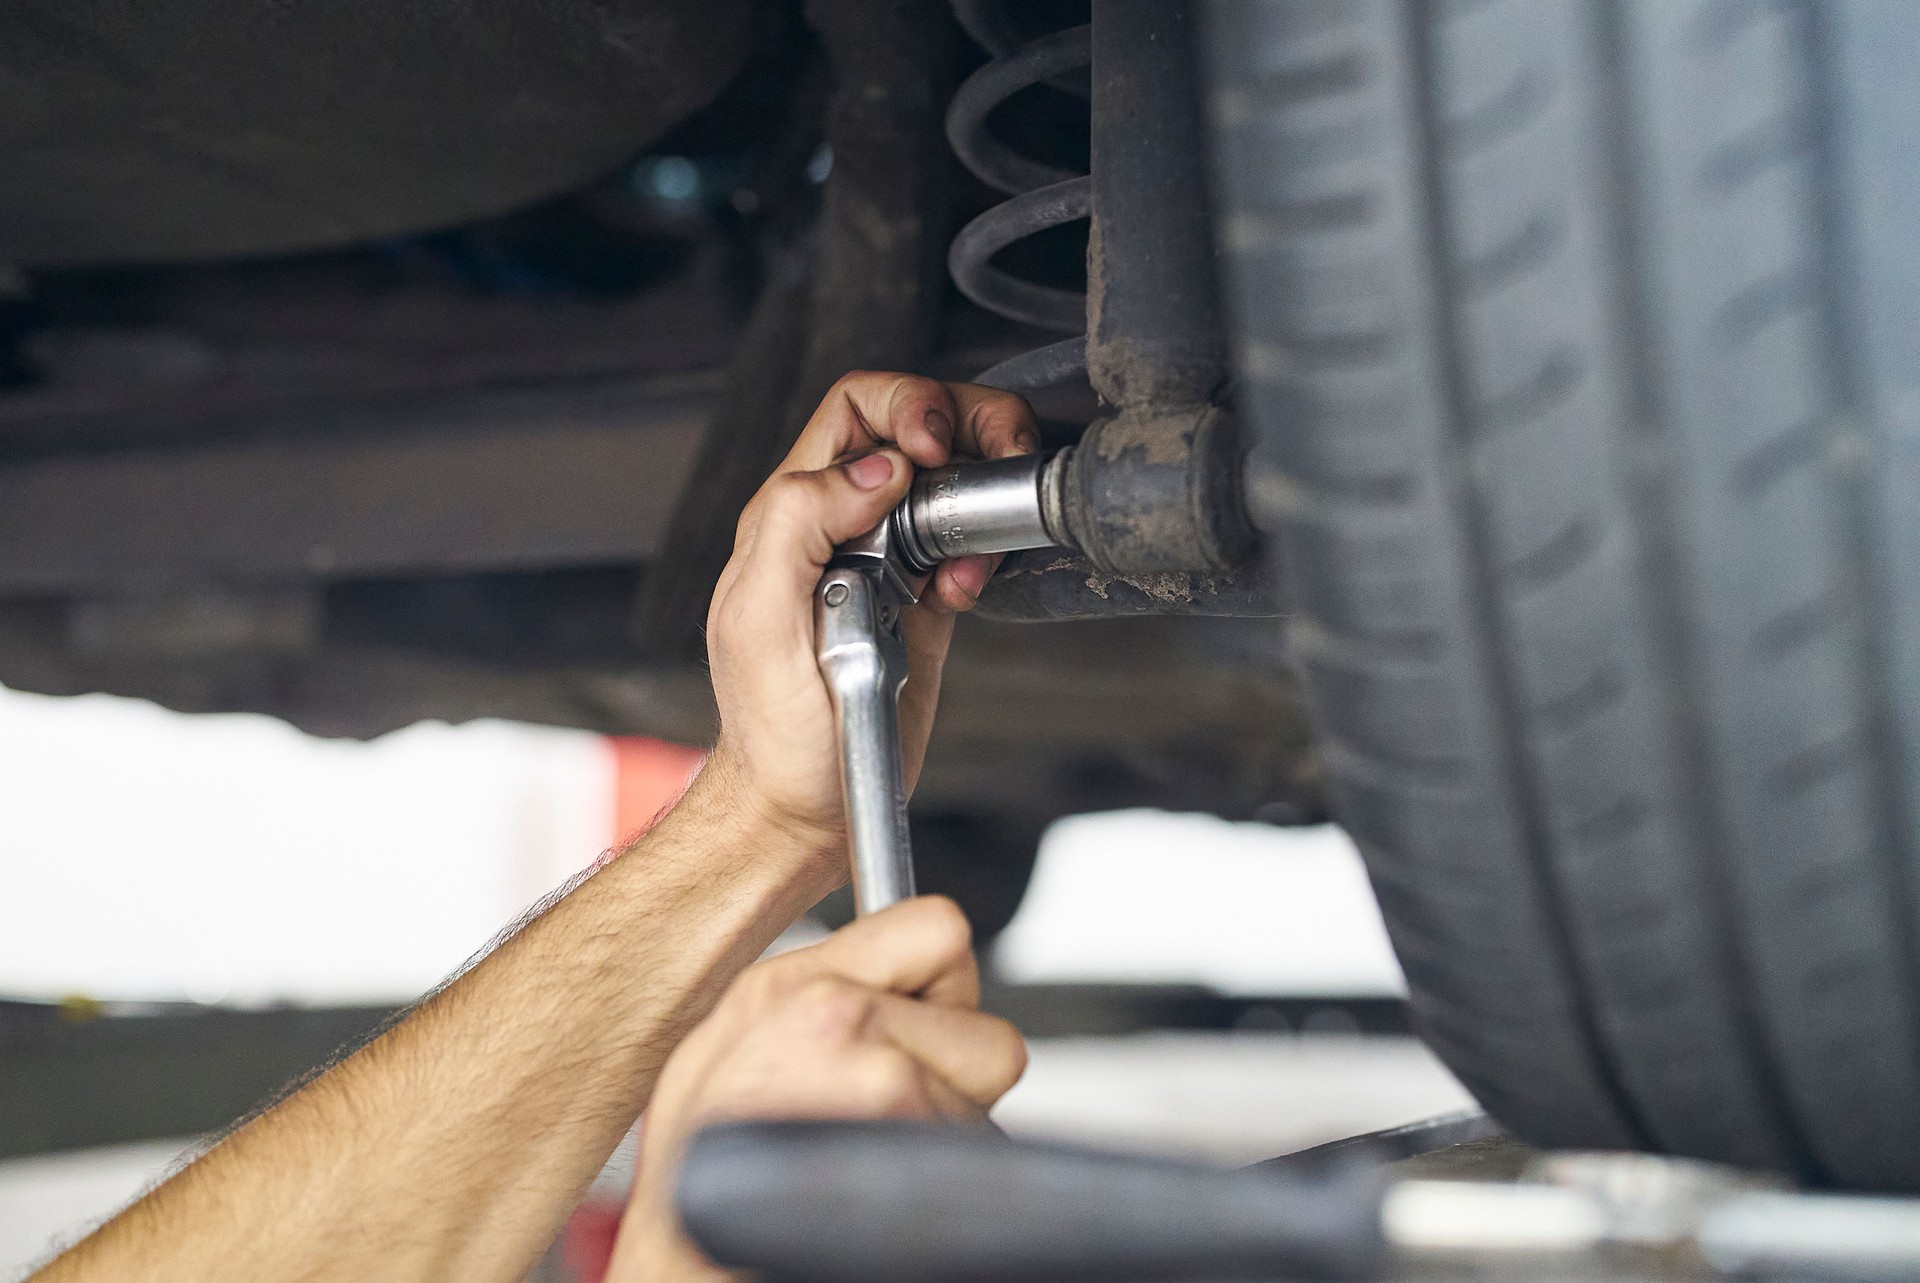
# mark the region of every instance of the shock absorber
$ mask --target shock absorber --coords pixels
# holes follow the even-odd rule
[[[1046,229],[1092,216],[1092,178],[1018,153],[989,132],[986,121],[994,109],[1018,92],[1040,82],[1071,88],[1091,60],[1091,28],[1083,24],[1020,44],[1011,34],[1002,8],[992,0],[952,0],[957,19],[994,57],[960,84],[946,116],[946,136],[957,155],[974,175],[1010,197],[967,223],[951,244],[947,264],[958,289],[976,304],[999,315],[1037,327],[1067,332],[1075,336],[1016,356],[977,376],[976,381],[1018,392],[1062,383],[1085,370],[1086,293],[1022,280],[989,262],[1003,248]]]
[[[1052,543],[1073,550],[1011,554],[980,603],[991,617],[1048,620],[1138,612],[1269,614],[1278,608],[1272,581],[1261,573],[1240,490],[1242,471],[1237,423],[1223,396],[1226,366],[1215,301],[1198,100],[1189,56],[1189,0],[1092,0],[1092,23],[1020,43],[1010,35],[1009,8],[992,0],[951,0],[960,23],[996,56],[959,86],[946,118],[947,138],[969,170],[1010,197],[964,226],[950,248],[949,267],[958,288],[981,307],[1022,323],[1076,334],[998,364],[975,380],[1024,394],[1081,379],[1099,396],[1101,410],[1077,441],[1038,473]],[[1076,87],[1082,74],[1091,100],[1091,174],[1075,174],[1020,153],[989,132],[986,121],[997,106],[1034,84]],[[989,262],[1002,249],[1034,233],[1089,217],[1088,294],[1021,279]]]

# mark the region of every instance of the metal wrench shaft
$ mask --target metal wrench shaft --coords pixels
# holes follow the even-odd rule
[[[898,695],[907,675],[904,642],[900,632],[899,608],[881,574],[861,566],[838,566],[825,572],[816,591],[816,645],[818,662],[827,684],[837,724],[844,805],[850,842],[856,911],[864,915],[915,895],[898,720]]]
[[[921,473],[907,499],[877,528],[839,548],[819,582],[814,598],[816,654],[835,714],[857,913],[868,914],[915,894],[897,701],[908,672],[900,612],[915,602],[937,562],[954,556],[1048,546],[1067,542],[1058,532],[1063,455],[955,464]]]

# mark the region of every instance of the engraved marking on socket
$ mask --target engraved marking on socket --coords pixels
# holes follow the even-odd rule
[[[962,553],[966,551],[966,533],[961,521],[959,498],[959,479],[956,473],[950,470],[938,477],[931,489],[930,506],[933,523],[940,532],[939,537],[944,548],[951,553]]]

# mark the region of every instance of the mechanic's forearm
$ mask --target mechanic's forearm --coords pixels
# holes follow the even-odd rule
[[[836,857],[742,810],[725,781],[704,777],[650,835],[383,1036],[239,1131],[36,1277],[43,1283],[73,1280],[435,1279],[510,1280],[525,1274],[647,1100],[664,1059],[740,970],[836,879]]]

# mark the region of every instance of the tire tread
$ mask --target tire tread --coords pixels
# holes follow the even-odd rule
[[[1304,617],[1294,632],[1339,811],[1363,846],[1428,1039],[1477,1095],[1521,1133],[1548,1145],[1648,1146],[1868,1187],[1920,1186],[1920,1074],[1899,730],[1879,711],[1890,644],[1859,599],[1884,536],[1845,462],[1853,415],[1840,390],[1836,289],[1819,191],[1818,51],[1801,6],[1744,0],[1219,0],[1210,12],[1220,170],[1247,404],[1260,432],[1248,488],[1281,544]]]

